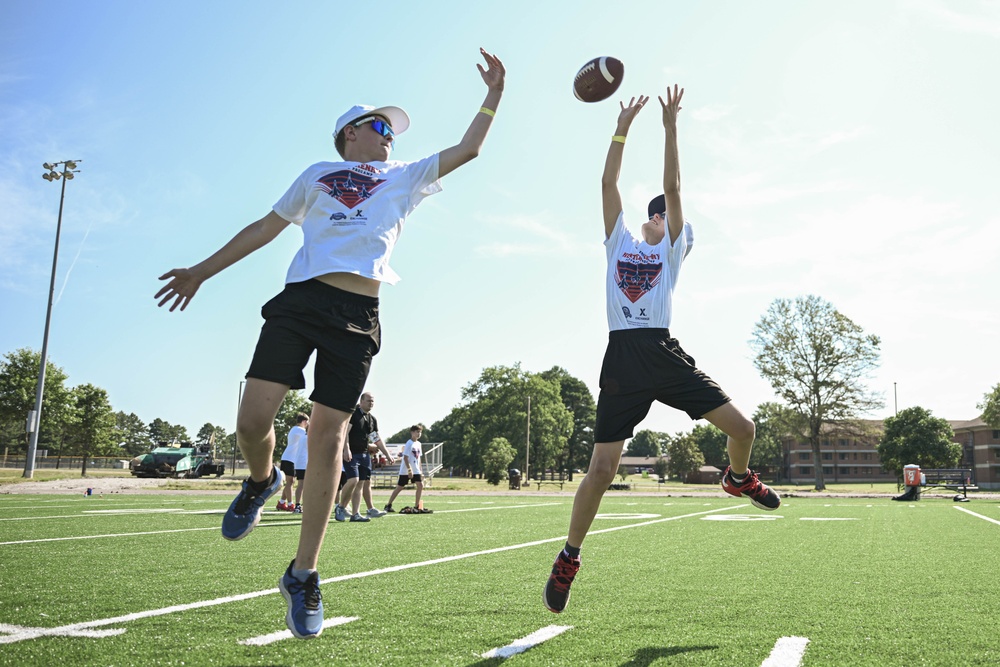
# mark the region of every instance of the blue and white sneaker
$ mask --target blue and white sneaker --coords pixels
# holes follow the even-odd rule
[[[317,572],[312,572],[303,583],[291,574],[294,558],[279,581],[279,588],[287,603],[286,625],[296,638],[307,639],[318,637],[323,629],[323,614],[322,597],[319,586],[319,576]]]
[[[344,508],[339,505],[335,505],[334,516],[335,520],[339,522],[343,522],[347,520],[348,516],[345,508]]]
[[[242,539],[250,533],[260,520],[263,508],[269,498],[280,491],[284,482],[284,475],[275,465],[274,470],[274,481],[265,488],[263,492],[258,493],[251,489],[249,476],[243,483],[242,489],[232,503],[224,516],[222,526],[222,534],[225,539],[235,541]]]

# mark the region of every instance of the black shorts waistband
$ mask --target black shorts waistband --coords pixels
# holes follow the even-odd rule
[[[609,340],[622,340],[630,338],[670,338],[670,333],[668,328],[632,328],[631,329],[611,330],[609,333]]]
[[[319,295],[337,299],[343,302],[352,303],[368,307],[373,307],[377,308],[379,304],[379,298],[347,291],[320,281],[315,278],[300,282],[287,283],[284,289],[291,290],[309,292]]]

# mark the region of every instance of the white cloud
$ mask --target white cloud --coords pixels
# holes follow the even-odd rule
[[[557,253],[572,253],[581,252],[586,246],[577,235],[567,232],[558,218],[548,213],[530,215],[484,216],[485,222],[495,228],[500,228],[503,235],[518,239],[517,242],[498,241],[479,245],[474,248],[477,255],[499,257],[524,256]]]

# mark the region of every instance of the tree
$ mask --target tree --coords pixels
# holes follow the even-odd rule
[[[194,442],[199,445],[204,445],[209,443],[215,433],[216,427],[210,423],[205,423],[199,430]]]
[[[166,421],[156,417],[148,426],[148,431],[150,439],[155,446],[177,442],[191,442],[185,426],[178,425],[173,425]]]
[[[750,466],[755,469],[771,468],[779,471],[779,478],[784,462],[783,440],[788,437],[802,434],[803,424],[796,413],[782,404],[771,402],[766,402],[759,405],[752,418],[756,427],[756,435],[750,460]]]
[[[121,410],[115,414],[115,440],[118,444],[130,458],[149,452],[152,444],[147,426],[135,413],[126,414]]]
[[[543,379],[559,383],[561,400],[573,418],[573,429],[566,441],[566,448],[557,455],[557,467],[568,470],[568,480],[573,481],[573,469],[587,467],[593,448],[593,431],[596,420],[596,404],[590,391],[586,384],[558,365],[540,374]]]
[[[884,403],[879,396],[869,392],[863,382],[879,364],[880,337],[864,333],[858,325],[840,313],[828,302],[816,296],[803,296],[794,300],[776,299],[755,326],[751,346],[755,353],[754,365],[772,387],[780,399],[805,420],[808,437],[815,461],[820,461],[820,433],[823,425],[836,421],[857,419],[861,414],[881,407]],[[822,491],[825,487],[821,465],[815,465],[815,488]]]
[[[683,481],[687,478],[689,474],[696,471],[705,464],[704,455],[691,435],[679,433],[676,437],[672,438],[667,447],[668,461],[668,471],[669,475]]]
[[[952,440],[954,433],[948,422],[944,419],[933,417],[928,410],[917,406],[902,410],[895,416],[887,418],[884,423],[885,430],[877,448],[883,469],[892,471],[901,476],[905,465],[916,464],[924,468],[955,468],[962,458],[962,446]]]
[[[628,443],[625,450],[625,455],[637,457],[656,457],[660,456],[663,449],[663,434],[658,433],[650,430],[642,430],[637,433]]]
[[[982,411],[982,418],[985,423],[995,429],[1000,429],[1000,382],[991,389],[992,390],[984,395],[983,402],[977,405],[977,408]]]
[[[394,443],[405,443],[410,439],[411,435],[410,429],[413,424],[411,424],[404,427],[392,435],[388,439],[384,438],[383,439],[384,444]],[[437,442],[437,440],[428,440],[428,442]],[[425,428],[423,432],[427,433],[429,431]],[[425,435],[421,437],[429,437]]]
[[[445,417],[431,425],[424,433],[424,437],[430,442],[444,442],[449,444],[443,450],[443,465],[466,472],[471,472],[477,468],[471,452],[465,447],[471,443],[465,439],[465,435],[467,428],[467,410],[465,406],[456,406]]]
[[[29,413],[35,406],[41,354],[27,348],[21,348],[5,355],[0,364],[0,430],[6,438],[4,444],[18,448],[27,446],[26,425]],[[64,385],[68,375],[62,369],[47,359],[39,433],[39,448],[60,449],[64,423],[73,406],[69,389]]]
[[[497,485],[505,478],[508,468],[516,455],[516,451],[506,439],[501,436],[490,441],[483,456],[483,467],[486,480],[491,484]]]
[[[466,403],[462,418],[463,450],[474,471],[482,472],[482,457],[490,441],[496,437],[503,437],[512,443],[524,443],[527,434],[528,420],[527,410],[529,396],[531,401],[530,440],[530,465],[532,469],[544,469],[554,464],[559,453],[563,451],[573,426],[573,417],[560,399],[560,384],[546,380],[540,375],[524,372],[517,363],[514,367],[497,366],[484,369],[479,379],[463,388],[462,396]]]
[[[114,438],[116,421],[114,412],[109,402],[107,392],[103,389],[90,384],[85,384],[74,388],[71,393],[74,403],[73,433],[72,440],[75,449],[83,458],[81,476],[86,476],[88,460],[92,456],[114,454],[117,446]]]
[[[703,454],[704,464],[711,465],[724,470],[728,465],[728,453],[727,448],[728,436],[714,425],[709,423],[696,425],[689,436]]]
[[[311,415],[312,403],[302,395],[301,390],[291,390],[286,393],[274,421],[275,443],[275,449],[274,454],[279,458],[287,446],[287,435],[296,422],[296,414]]]
[[[653,469],[658,478],[666,479],[669,473],[669,461],[665,458],[658,458],[653,465]]]

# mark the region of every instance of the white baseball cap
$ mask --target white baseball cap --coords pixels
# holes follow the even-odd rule
[[[403,133],[409,126],[409,117],[403,109],[393,106],[376,107],[368,105],[355,105],[338,118],[333,135],[335,138],[342,129],[353,121],[372,115],[380,115],[387,119],[395,135]]]

